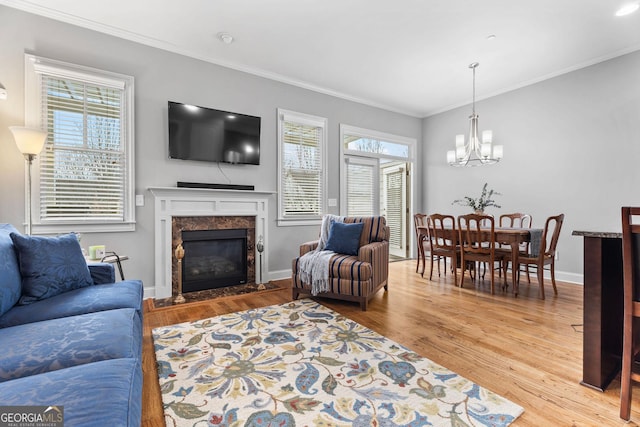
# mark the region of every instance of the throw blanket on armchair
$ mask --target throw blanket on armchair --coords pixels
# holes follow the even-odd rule
[[[299,267],[300,277],[303,282],[312,286],[311,294],[314,296],[322,292],[327,292],[329,289],[328,277],[329,273],[329,264],[331,257],[336,253],[332,251],[324,250],[328,238],[331,222],[344,222],[344,217],[329,214],[323,216],[319,241],[315,250],[308,252],[299,258]]]

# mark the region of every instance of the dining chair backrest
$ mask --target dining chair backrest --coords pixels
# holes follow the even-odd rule
[[[419,235],[419,227],[426,227],[427,225],[427,219],[428,215],[427,214],[419,213],[415,213],[414,216],[414,222],[416,237],[420,236]]]
[[[541,239],[539,256],[543,256],[549,258],[555,257],[556,249],[561,229],[564,219],[564,214],[560,214],[555,216],[551,216],[547,218]]]
[[[430,239],[431,243],[434,248],[447,249],[455,249],[456,245],[456,221],[454,216],[441,214],[432,214],[428,216],[429,227],[431,232]]]
[[[630,417],[632,398],[632,381],[640,382],[640,375],[638,368],[634,369],[636,357],[638,350],[638,325],[637,320],[640,316],[640,298],[637,287],[640,274],[639,248],[640,240],[640,207],[622,207],[622,247],[623,269],[623,339],[620,400],[620,417],[628,421]]]
[[[495,251],[495,221],[492,215],[466,214],[458,217],[459,242],[465,252],[488,255]]]
[[[499,227],[520,228],[531,228],[532,224],[532,216],[528,214],[518,213],[513,213],[509,214],[504,214],[500,215],[499,220]]]
[[[640,207],[622,207],[622,228],[623,272],[625,291],[632,301],[640,301],[640,295],[637,295],[635,285],[640,277],[639,245],[640,243]]]
[[[429,240],[427,222],[427,215],[422,213],[414,213],[414,228],[416,240],[417,250],[417,255],[416,272],[418,272],[419,267],[421,260],[423,263],[423,272],[424,270],[424,266],[425,250],[424,246]]]

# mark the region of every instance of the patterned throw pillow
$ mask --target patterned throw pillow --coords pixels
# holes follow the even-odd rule
[[[79,243],[75,234],[68,234],[56,237],[27,236],[16,233],[10,233],[17,254],[22,280],[22,295],[18,304],[24,305],[48,298],[75,289],[92,285],[93,281]]]
[[[353,255],[358,255],[360,238],[363,228],[363,223],[347,223],[333,222],[330,229],[328,239],[324,250],[329,250],[340,254]]]

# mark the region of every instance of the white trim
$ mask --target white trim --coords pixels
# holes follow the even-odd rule
[[[95,220],[85,220],[61,221],[49,220],[43,223],[40,218],[40,196],[39,155],[32,164],[33,177],[32,188],[32,211],[34,215],[34,222],[32,228],[34,234],[44,234],[65,232],[70,230],[80,232],[114,232],[135,231],[135,131],[134,98],[134,77],[81,65],[74,64],[24,53],[25,91],[25,125],[30,127],[43,128],[41,109],[42,101],[41,94],[42,74],[53,75],[62,78],[68,78],[90,83],[109,86],[123,91],[123,115],[125,123],[121,126],[122,137],[126,142],[124,155],[125,159],[124,214],[124,222],[103,222]]]
[[[269,281],[281,280],[286,279],[291,279],[292,277],[292,272],[289,268],[284,270],[280,270],[269,272],[267,273],[269,277]]]
[[[476,102],[491,98],[519,89],[526,87],[588,67],[640,50],[640,45],[635,45],[615,52],[588,60],[578,64],[519,83],[488,93],[476,96]],[[420,112],[419,117],[426,118],[461,107],[470,105],[470,102],[463,102],[448,105],[431,111]]]
[[[316,225],[320,222],[322,214],[327,212],[327,203],[328,183],[327,168],[328,162],[327,158],[328,148],[328,119],[318,116],[277,108],[277,191],[278,195],[277,206],[277,226],[284,226]],[[320,142],[322,178],[320,195],[321,203],[321,213],[318,218],[287,218],[283,216],[283,201],[284,193],[282,179],[282,171],[283,167],[282,160],[283,131],[284,131],[283,123],[284,121],[322,128],[322,133]]]
[[[407,137],[384,132],[344,124],[340,124],[340,141],[343,145],[343,138],[344,134],[350,134],[356,136],[361,136],[367,138],[397,143],[409,146],[409,158],[401,158],[408,161],[413,160],[415,148],[417,142],[415,138]],[[354,151],[352,154],[363,153],[359,151]],[[384,157],[396,157],[394,156],[389,156],[385,155]],[[367,153],[371,155],[376,153]]]
[[[32,224],[32,234],[36,235],[55,234],[70,232],[86,233],[99,232],[133,232],[136,228],[136,222],[130,222],[106,223],[103,222],[97,223],[60,222],[62,223],[50,224],[37,223]]]
[[[344,182],[346,175],[345,157],[367,157],[381,159],[391,159],[403,161],[408,163],[409,180],[406,181],[409,186],[410,199],[407,202],[410,207],[411,211],[407,220],[407,231],[413,226],[412,218],[416,208],[415,204],[417,199],[416,174],[417,170],[416,166],[417,142],[415,138],[406,137],[369,129],[362,128],[346,124],[340,124],[339,142],[340,160],[340,199],[339,203],[341,215],[346,211],[346,182]],[[344,149],[344,138],[345,134],[360,136],[368,138],[403,144],[408,146],[408,158],[351,150]],[[409,243],[409,254],[415,254],[416,250],[415,233],[409,231],[408,235]]]
[[[73,68],[69,68],[69,64],[62,62],[44,58],[40,58],[28,54],[24,55],[32,62],[33,71],[37,74],[44,74],[60,78],[68,78],[90,84],[96,84],[114,89],[125,90],[125,82],[130,76],[124,76],[114,79],[108,77],[108,72],[101,71],[77,65],[74,65]]]
[[[155,298],[166,298],[172,296],[172,217],[177,216],[256,216],[255,226],[256,240],[261,234],[264,240],[265,248],[261,259],[256,249],[255,258],[255,280],[258,284],[261,272],[269,266],[268,207],[268,201],[273,192],[233,190],[221,190],[166,187],[148,187],[154,198],[155,278],[155,288],[153,294]],[[267,279],[267,275],[263,273],[262,278]]]
[[[379,102],[372,99],[359,97],[332,89],[320,86],[277,73],[227,60],[205,55],[178,47],[174,44],[161,40],[145,36],[101,23],[65,13],[46,7],[19,0],[0,0],[0,3],[13,8],[92,30],[159,49],[238,71],[319,93],[389,111],[421,119],[421,112]]]

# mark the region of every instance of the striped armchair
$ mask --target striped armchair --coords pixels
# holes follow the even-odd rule
[[[360,239],[359,254],[355,256],[336,254],[331,258],[329,266],[329,291],[318,294],[319,296],[343,300],[359,302],[363,312],[367,309],[368,302],[377,292],[381,287],[388,288],[389,241],[389,228],[384,217],[345,217],[344,223],[364,222],[363,230]],[[311,294],[311,284],[302,283],[299,272],[299,256],[292,263],[292,296],[294,300],[301,294]],[[303,243],[300,247],[300,256],[315,249],[318,245],[318,241]]]

